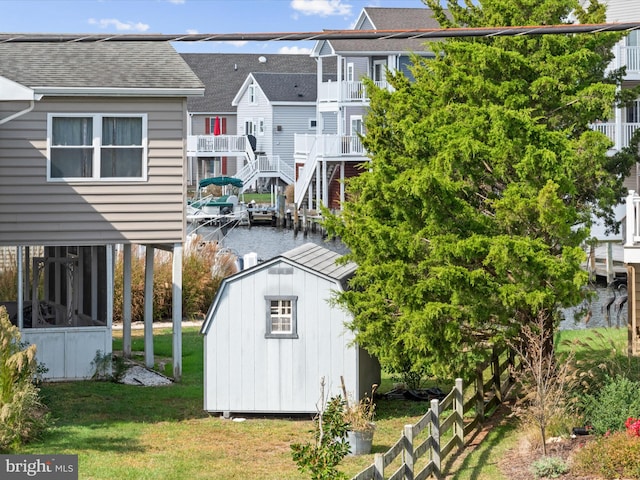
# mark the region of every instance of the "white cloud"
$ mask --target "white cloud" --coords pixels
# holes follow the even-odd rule
[[[237,47],[241,47],[247,44],[249,42],[245,41],[226,41],[228,42],[223,42]]]
[[[351,15],[352,9],[352,5],[346,3],[342,0],[291,0],[290,6],[297,12],[307,16],[316,15],[323,17],[337,15],[347,16]]]
[[[119,31],[134,31],[143,32],[147,31],[150,27],[149,25],[139,22],[123,22],[117,19],[98,19],[89,18],[88,23],[92,25],[96,25],[104,29],[112,27]]]
[[[186,3],[186,0],[168,0],[169,3],[176,4],[182,4]]]
[[[311,53],[311,49],[309,48],[303,48],[295,46],[289,47],[284,46],[286,47],[281,47],[278,51],[278,53],[283,54],[305,54],[307,55]]]
[[[196,29],[187,29],[186,32],[188,34],[197,34],[200,32]]]

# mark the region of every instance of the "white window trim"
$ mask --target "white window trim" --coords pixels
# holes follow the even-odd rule
[[[278,295],[276,296],[265,296],[266,314],[266,325],[265,338],[276,339],[295,339],[299,338],[297,328],[297,296],[286,296]],[[272,300],[290,300],[292,313],[291,314],[291,331],[287,332],[272,332],[271,303]]]
[[[47,182],[136,182],[147,181],[148,153],[148,118],[147,114],[129,113],[125,114],[111,113],[48,113],[47,118]],[[102,117],[142,118],[142,177],[115,177],[101,178],[100,172],[102,125]],[[51,177],[51,168],[52,130],[53,118],[69,118],[72,117],[88,117],[92,118],[93,124],[93,138],[91,147],[93,151],[92,169],[93,175],[90,177]]]
[[[318,123],[316,118],[309,118],[308,123],[308,129],[313,130],[317,130],[317,125]]]
[[[265,132],[265,119],[263,118],[258,118],[257,127],[257,135],[260,136],[264,136]]]
[[[258,103],[257,100],[257,85],[253,83],[248,86],[248,103],[251,105],[255,105]]]

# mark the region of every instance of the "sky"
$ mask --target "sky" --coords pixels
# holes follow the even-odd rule
[[[205,33],[308,32],[317,32],[326,29],[350,29],[364,7],[425,7],[421,0],[0,0],[0,33],[92,33],[96,34],[113,33],[158,33],[162,34]],[[174,47],[180,52],[247,53],[292,53],[309,54],[314,42],[293,42],[273,41],[269,42],[175,42]]]

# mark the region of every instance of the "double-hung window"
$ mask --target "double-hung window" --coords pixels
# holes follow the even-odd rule
[[[147,117],[143,114],[132,115],[98,114],[48,114],[48,142],[49,148],[47,178],[52,181],[121,180],[146,180],[147,148]]]
[[[266,338],[298,338],[297,331],[297,317],[296,313],[297,307],[297,296],[265,296],[267,309],[266,328]]]

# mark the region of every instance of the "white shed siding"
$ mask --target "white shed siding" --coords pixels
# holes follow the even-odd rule
[[[12,245],[18,243],[25,245],[84,245],[114,243],[171,243],[183,241],[185,192],[184,179],[184,140],[186,133],[186,100],[180,99],[127,100],[67,98],[37,101],[34,111],[0,126],[0,245]],[[47,113],[68,113],[146,113],[148,117],[148,147],[147,182],[46,182],[47,151]],[[1,104],[2,116],[24,108],[24,106]]]
[[[289,105],[275,105],[273,109],[274,127],[272,131],[273,139],[273,155],[279,155],[281,160],[293,167],[294,163],[293,152],[294,154],[294,141],[296,133],[303,134],[317,134],[316,130],[309,129],[309,119],[315,119],[315,105],[301,105],[297,106]],[[276,127],[281,126],[280,132]]]
[[[227,283],[218,300],[214,319],[205,337],[206,360],[205,379],[205,407],[207,411],[258,412],[314,412],[319,398],[320,377],[324,376],[331,394],[340,394],[340,375],[344,376],[348,389],[356,394],[357,383],[356,370],[357,366],[356,347],[349,345],[353,336],[342,326],[347,319],[342,310],[331,307],[326,300],[339,285],[301,268],[293,267],[293,274],[270,274],[268,268],[260,269]],[[265,295],[297,295],[297,339],[266,339],[266,310]],[[292,268],[286,262],[277,262],[268,266]]]

